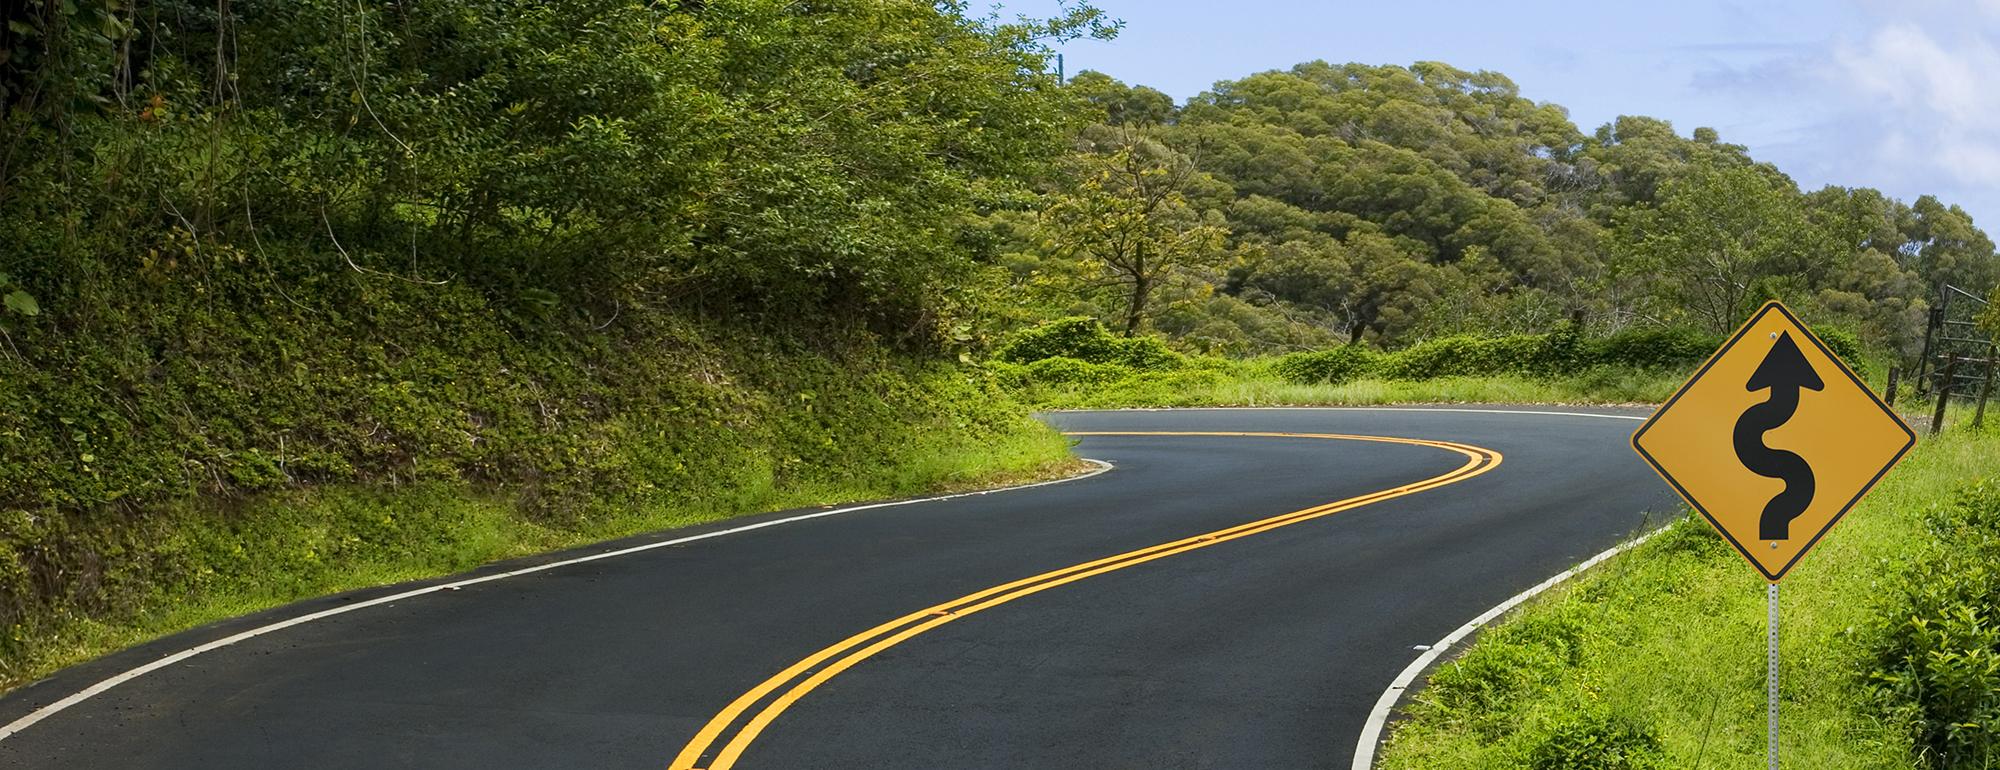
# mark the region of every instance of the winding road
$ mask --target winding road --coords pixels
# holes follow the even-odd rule
[[[0,768],[760,768],[910,770],[941,768],[1348,768],[1372,707],[1421,649],[1510,597],[1653,525],[1678,507],[1671,491],[1626,447],[1636,410],[1408,409],[1216,409],[1056,413],[1048,417],[1112,470],[1060,483],[934,500],[748,517],[491,566],[467,575],[328,597],[190,631],[95,661],[0,697]]]

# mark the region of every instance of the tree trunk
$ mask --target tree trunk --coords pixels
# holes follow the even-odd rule
[[[1134,246],[1130,273],[1133,280],[1133,289],[1130,297],[1125,321],[1124,336],[1129,338],[1136,335],[1144,315],[1153,281],[1148,272],[1145,244],[1141,242]]]
[[[1129,301],[1124,327],[1124,336],[1129,337],[1135,336],[1142,321],[1151,288],[1151,280],[1141,277],[1135,277],[1133,288]]]

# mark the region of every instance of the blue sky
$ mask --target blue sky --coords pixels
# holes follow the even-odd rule
[[[1808,190],[1827,184],[1876,187],[1907,201],[1927,192],[1963,206],[1990,232],[2000,233],[2000,0],[1855,0],[1732,2],[1685,0],[1674,2],[1307,2],[1303,0],[1236,0],[1225,2],[1098,0],[1097,5],[1128,24],[1115,42],[1079,41],[1063,46],[1069,72],[1092,68],[1129,82],[1152,86],[1183,100],[1220,81],[1313,59],[1388,64],[1437,59],[1467,70],[1492,69],[1512,77],[1526,98],[1563,105],[1586,132],[1622,113],[1667,118],[1684,136],[1698,126],[1714,126],[1726,141],[1748,145],[1756,158],[1775,163]],[[1003,5],[1004,14],[1052,15],[1057,0],[1014,0]]]

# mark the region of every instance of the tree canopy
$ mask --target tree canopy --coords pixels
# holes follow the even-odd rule
[[[1396,345],[1451,332],[1539,332],[1566,318],[1609,332],[1641,324],[1727,330],[1763,299],[1783,298],[1886,349],[1912,355],[1923,312],[1944,282],[1983,294],[2000,280],[1993,244],[1962,210],[1925,195],[1909,205],[1871,189],[1830,187],[1810,192],[1706,127],[1683,136],[1664,120],[1626,115],[1586,133],[1559,106],[1527,100],[1506,76],[1430,62],[1384,67],[1317,61],[1225,82],[1177,107],[1153,90],[1086,71],[1071,83],[1104,121],[1138,142],[1162,144],[1203,174],[1185,198],[1228,233],[1210,259],[1186,261],[1175,297],[1156,298],[1157,329],[1195,348],[1245,353],[1344,340]],[[1034,274],[1035,250],[1017,239],[1016,275]],[[1075,184],[1073,176],[1049,184],[1054,196]],[[1116,320],[1118,312],[1106,304],[1099,316]]]

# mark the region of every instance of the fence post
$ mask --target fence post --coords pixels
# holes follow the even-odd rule
[[[1915,391],[1920,398],[1929,393],[1929,380],[1927,375],[1930,371],[1930,360],[1936,349],[1936,338],[1943,324],[1945,316],[1945,307],[1949,301],[1949,294],[1940,288],[1939,305],[1931,307],[1927,316],[1925,338],[1919,358],[1919,366],[1915,375]]]
[[[2000,345],[1989,344],[1985,365],[1985,375],[1972,424],[1974,428],[1982,428],[1987,404],[1993,390],[1995,377],[1995,368],[2000,366],[2000,362],[1996,362],[1996,352],[2000,352]]]
[[[1939,372],[1939,386],[1936,390],[1937,402],[1930,428],[1930,435],[1936,436],[1942,429],[1949,400],[1951,396],[1955,373],[1958,361],[1957,355],[1954,353],[1949,355],[1945,364]]]
[[[1888,370],[1884,399],[1885,403],[1893,408],[1896,402],[1899,382],[1900,368],[1892,365]]]

